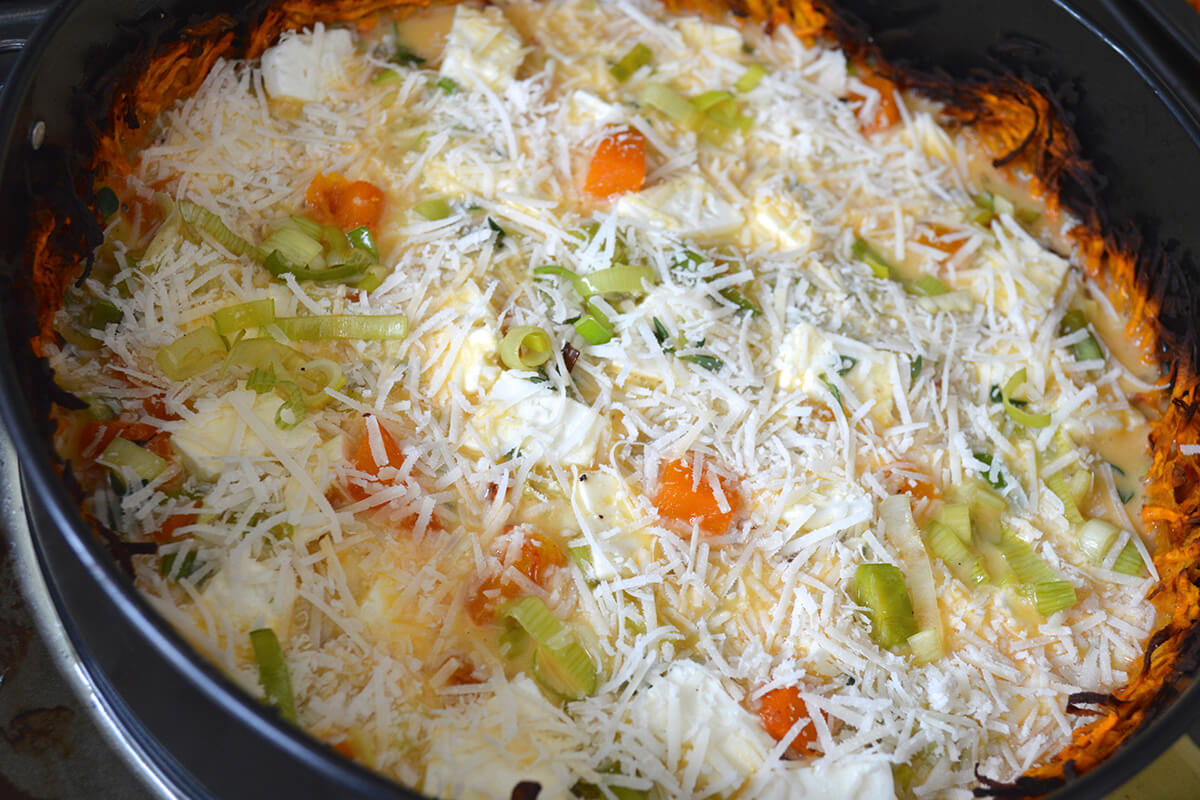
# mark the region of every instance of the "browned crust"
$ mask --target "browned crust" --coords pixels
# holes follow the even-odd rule
[[[1200,470],[1191,458],[1182,457],[1177,444],[1200,442],[1200,401],[1193,336],[1162,323],[1169,302],[1164,276],[1176,267],[1155,254],[1143,253],[1136,235],[1103,230],[1097,206],[1085,204],[1070,210],[1084,220],[1075,233],[1083,267],[1128,314],[1128,336],[1146,352],[1154,352],[1171,373],[1170,402],[1152,428],[1153,465],[1148,480],[1143,520],[1160,544],[1154,560],[1162,579],[1152,597],[1165,622],[1150,639],[1143,665],[1131,682],[1106,698],[1072,698],[1072,712],[1091,705],[1100,718],[1077,731],[1072,742],[1054,757],[1011,784],[1000,784],[980,774],[980,795],[1031,796],[1045,793],[1099,764],[1173,696],[1181,670],[1193,670],[1200,597]],[[973,130],[998,167],[1034,177],[1032,187],[1053,213],[1061,208],[1064,187],[1084,188],[1083,197],[1094,202],[1095,175],[1080,155],[1078,143],[1051,91],[1010,75],[955,83],[944,76],[921,75],[891,66],[822,3],[803,0],[663,0],[668,7],[723,15],[729,13],[749,23],[791,27],[800,37],[837,36],[856,59],[873,62],[892,79],[946,101],[948,116]],[[431,0],[288,0],[272,7],[250,25],[242,41],[234,35],[235,22],[224,17],[186,31],[187,37],[154,53],[141,72],[118,87],[111,111],[98,134],[92,166],[97,182],[130,174],[160,112],[196,91],[214,62],[221,57],[256,57],[283,31],[325,20],[371,28],[379,11],[403,11],[431,4]],[[39,309],[40,336],[31,342],[36,353],[54,335],[50,322],[82,258],[70,217],[39,209],[28,253]]]

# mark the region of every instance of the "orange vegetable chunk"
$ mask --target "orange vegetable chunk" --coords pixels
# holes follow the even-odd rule
[[[862,129],[865,134],[870,135],[886,130],[899,122],[900,116],[896,99],[897,85],[889,79],[879,75],[865,66],[860,66],[858,76],[860,81],[878,92],[880,97],[877,109],[872,119],[862,125]],[[865,102],[866,98],[854,92],[850,92],[850,99],[859,103]]]
[[[315,177],[306,191],[305,202],[313,216],[318,222],[335,225],[345,231],[364,226],[373,229],[381,217],[385,198],[382,190],[367,181],[348,181],[337,173],[322,174]]]
[[[626,128],[606,136],[600,142],[590,163],[584,189],[587,193],[599,197],[607,197],[617,194],[640,190],[644,180],[646,169],[644,136],[634,128]]]
[[[796,686],[791,686],[770,690],[762,697],[759,711],[759,715],[766,732],[778,741],[783,739],[799,719],[812,717]],[[811,745],[816,742],[816,732],[815,727],[810,720],[798,733],[789,745],[788,753],[797,756],[813,753]]]
[[[351,457],[351,462],[355,469],[372,476],[377,480],[380,472],[385,466],[399,469],[404,460],[401,448],[388,431],[372,418],[366,422],[367,430]],[[384,463],[378,463],[371,446],[371,427],[377,427],[384,446],[386,457]],[[351,497],[360,501],[371,493],[361,483],[351,482],[346,488]]]
[[[740,503],[740,498],[732,482],[722,476],[718,479],[729,510],[722,511],[716,494],[705,473],[697,483],[694,475],[692,458],[683,458],[666,463],[662,468],[654,501],[656,508],[663,517],[685,524],[698,524],[703,531],[713,535],[721,535],[727,532]]]

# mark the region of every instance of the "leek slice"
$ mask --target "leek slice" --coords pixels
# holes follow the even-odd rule
[[[542,328],[535,326],[515,326],[508,331],[499,346],[499,355],[505,366],[511,369],[528,370],[535,369],[545,363],[552,355],[552,343],[550,337]]]
[[[1072,350],[1077,361],[1104,360],[1104,355],[1096,338],[1089,329],[1086,338],[1072,344]],[[1088,320],[1082,311],[1074,309],[1067,312],[1062,319],[1059,329],[1060,335],[1068,335],[1084,329],[1088,329]]]
[[[1033,585],[1058,580],[1058,576],[1035,551],[1032,545],[1020,538],[1011,531],[1006,529],[999,543],[999,547],[1009,565],[1021,583]]]
[[[1034,605],[1037,610],[1043,617],[1047,617],[1056,612],[1072,607],[1077,601],[1077,596],[1073,585],[1068,581],[1059,579],[1037,583],[1022,588],[1022,593],[1026,595]]]
[[[697,116],[697,112],[689,100],[667,84],[656,82],[646,83],[639,96],[641,102],[658,110],[678,125],[689,127]]]
[[[256,249],[247,241],[230,230],[217,215],[193,202],[185,199],[178,202],[179,213],[185,223],[198,227],[209,235],[231,253],[240,256],[253,253]]]
[[[1023,367],[1012,375],[1001,390],[1002,401],[1006,414],[1017,423],[1027,427],[1036,428],[1042,428],[1048,426],[1051,421],[1051,414],[1047,412],[1039,414],[1029,412],[1017,406],[1012,399],[1013,393],[1026,381],[1026,369]]]
[[[544,265],[534,269],[534,275],[554,275],[568,279],[576,292],[585,300],[595,294],[624,293],[639,295],[645,293],[645,284],[655,284],[655,273],[650,267],[621,264],[616,264],[611,267],[583,275],[580,275],[569,269],[558,265]]]
[[[965,585],[971,588],[977,587],[988,579],[981,559],[969,550],[963,539],[947,525],[936,519],[930,522],[925,531],[925,540],[932,552],[943,561],[952,574]]]
[[[223,361],[226,357],[227,349],[224,341],[213,327],[202,327],[185,334],[159,350],[154,359],[166,377],[174,381],[182,381],[194,376]]]
[[[698,111],[703,113],[716,106],[726,101],[734,99],[734,95],[730,92],[723,90],[710,90],[693,97],[690,101],[693,107]]]
[[[888,261],[865,239],[859,237],[854,240],[851,250],[852,256],[870,267],[877,278],[886,279],[890,278],[894,270]]]
[[[603,312],[594,304],[589,301],[585,301],[585,314],[578,319],[574,325],[577,333],[592,345],[600,345],[612,340],[615,329],[611,322]]]
[[[132,470],[142,481],[149,482],[160,476],[167,468],[168,462],[156,454],[122,437],[115,437],[105,448],[97,458],[97,462],[119,472],[125,469]]]
[[[1134,576],[1142,575],[1145,570],[1145,565],[1141,555],[1131,539],[1122,549],[1112,567],[1113,571],[1124,574]],[[1130,536],[1137,536],[1136,532]]]
[[[276,253],[289,268],[302,268],[311,265],[324,250],[320,240],[294,224],[285,224],[274,231],[262,242],[261,251],[268,254]]]
[[[335,339],[356,339],[377,341],[404,339],[408,333],[408,320],[405,314],[384,315],[329,315],[302,317],[282,317],[276,319],[276,324],[287,338],[298,341],[313,341]]]
[[[749,66],[746,71],[735,83],[734,87],[738,92],[745,93],[753,90],[767,73],[767,69],[760,64],[755,63]]]
[[[948,503],[943,505],[936,515],[935,519],[955,533],[960,540],[965,543],[971,543],[972,537],[970,510],[970,506],[964,503]]]
[[[579,643],[570,629],[553,616],[540,598],[529,596],[513,602],[501,615],[516,622],[536,644],[531,669],[534,679],[547,691],[565,700],[575,700],[595,693],[598,681],[596,665],[587,652]]]
[[[931,275],[921,275],[921,276],[907,284],[906,288],[910,293],[926,297],[935,297],[949,293],[950,289],[946,284],[936,277]]]
[[[624,83],[641,68],[651,62],[653,54],[649,47],[639,42],[631,48],[619,61],[610,67],[610,72],[619,83]]]
[[[871,625],[871,637],[881,647],[890,649],[908,641],[910,637],[918,632],[916,618],[902,572],[897,566],[885,563],[866,563],[858,566],[855,574],[854,591],[856,602],[868,609]]]
[[[936,636],[939,646],[933,651],[939,659],[944,652],[944,632],[929,555],[911,514],[910,498],[905,494],[888,496],[879,505],[879,515],[888,539],[896,546],[910,591],[917,623],[920,630],[932,630]]]
[[[297,720],[297,716],[290,676],[278,638],[271,628],[259,628],[249,633],[258,668],[260,684],[263,688],[267,704],[277,709],[283,719],[294,724]]]
[[[251,328],[258,328],[271,324],[275,319],[275,304],[272,297],[217,309],[212,315],[217,333],[224,336]]]
[[[1060,471],[1043,479],[1046,485],[1062,502],[1064,506],[1064,517],[1073,525],[1083,525],[1084,519],[1076,502],[1072,488],[1066,475]]]
[[[346,379],[340,366],[329,359],[314,359],[298,367],[294,374],[297,383],[304,394],[306,406],[310,409],[320,408],[327,404],[331,398],[325,392],[326,387],[339,390],[345,386]]]
[[[1104,520],[1092,519],[1087,521],[1080,527],[1077,543],[1087,558],[1094,564],[1098,565],[1102,564],[1120,534],[1120,528]]]
[[[422,202],[413,207],[413,211],[427,220],[434,221],[444,219],[450,216],[452,212],[450,205],[445,199],[435,199]]]
[[[369,229],[365,225],[354,229],[344,234],[351,247],[368,253],[375,259],[379,259],[379,254],[378,249]]]

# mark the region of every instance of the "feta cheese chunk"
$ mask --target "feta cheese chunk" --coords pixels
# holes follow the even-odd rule
[[[696,786],[730,794],[760,769],[775,741],[764,731],[757,718],[731,696],[714,673],[695,661],[681,660],[673,663],[664,674],[652,680],[647,688],[636,695],[631,714],[634,725],[652,735],[644,744],[651,752],[678,773],[691,772],[697,775]]]
[[[266,50],[261,57],[263,84],[269,98],[313,102],[326,98],[331,91],[344,83],[344,62],[355,50],[351,33],[343,29],[326,30],[322,23],[317,23],[311,32],[285,33],[278,44]]]
[[[480,9],[460,4],[455,11],[455,15],[445,46],[440,74],[467,88],[485,87],[501,93],[513,80],[525,54],[520,36],[498,7],[490,6]]]
[[[636,570],[638,556],[646,554],[650,543],[645,535],[638,531],[636,521],[638,516],[629,487],[621,477],[608,472],[592,471],[580,475],[574,486],[572,501],[578,523],[587,530],[589,543],[594,540],[595,545],[591,547],[591,567],[594,577],[599,580],[608,580]]]
[[[850,411],[867,402],[874,402],[869,414],[882,424],[890,419],[894,410],[893,379],[896,373],[895,355],[849,338],[828,334],[806,322],[799,322],[783,339],[776,363],[780,388],[794,391],[819,402],[835,402],[832,386],[841,382],[850,392],[849,397],[845,389],[837,390]]]
[[[732,233],[744,224],[744,218],[735,206],[724,198],[699,174],[687,174],[664,181],[640,192],[622,195],[616,203],[616,209],[619,216],[633,222],[685,236],[710,238]]]
[[[496,459],[515,450],[544,462],[578,466],[593,462],[604,422],[595,410],[546,385],[528,380],[536,374],[508,369],[496,380],[485,402],[473,418],[472,423],[483,450]]]

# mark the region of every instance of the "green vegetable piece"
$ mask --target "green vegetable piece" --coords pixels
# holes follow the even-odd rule
[[[1077,543],[1090,562],[1099,566],[1104,560],[1120,534],[1120,528],[1104,520],[1091,519],[1083,523],[1079,531]]]
[[[745,93],[753,90],[767,73],[766,68],[761,65],[756,63],[749,66],[745,73],[735,82],[734,87],[738,92]]]
[[[407,46],[397,41],[394,51],[388,60],[392,63],[408,66],[418,66],[424,64],[427,59],[415,53]]]
[[[258,668],[260,684],[263,688],[267,704],[277,709],[283,719],[294,724],[298,722],[290,676],[280,643],[274,631],[269,628],[261,628],[250,632],[250,638]]]
[[[712,355],[700,354],[680,355],[681,360],[696,364],[711,372],[718,372],[724,365],[724,361]]]
[[[173,574],[177,553],[172,552],[163,555],[160,561],[160,573],[163,577],[178,581],[189,577],[199,569],[200,565],[197,561],[197,551],[193,549],[187,551],[179,565],[178,571]]]
[[[103,299],[99,299],[92,306],[89,313],[87,324],[90,329],[103,330],[107,325],[120,323],[123,319],[123,313],[113,302]]]
[[[657,317],[653,317],[652,322],[653,333],[657,343],[661,346],[666,342],[669,337],[669,332],[663,323]]]
[[[1023,366],[1009,379],[1001,390],[1001,397],[1006,414],[1017,423],[1027,427],[1036,428],[1043,428],[1050,424],[1052,416],[1049,412],[1039,414],[1023,410],[1012,397],[1015,391],[1026,381],[1026,370]]]
[[[447,218],[451,215],[452,210],[448,202],[444,199],[434,199],[421,202],[413,207],[413,211],[427,220],[431,221],[435,221]]]
[[[1122,549],[1112,567],[1112,571],[1133,576],[1139,576],[1145,573],[1145,564],[1140,553],[1131,539]]]
[[[499,352],[502,363],[510,369],[527,370],[535,369],[548,361],[552,354],[552,342],[548,333],[538,326],[516,326],[511,328],[500,343]]]
[[[619,61],[610,67],[610,72],[619,83],[624,83],[643,66],[648,65],[651,61],[654,53],[644,44],[638,43],[631,48]]]
[[[304,268],[314,262],[318,256],[322,255],[324,247],[318,238],[294,223],[288,222],[274,231],[262,242],[261,251],[267,254],[276,254],[290,268]]]
[[[995,469],[996,479],[991,478],[993,462],[994,456],[990,453],[978,451],[972,454],[974,459],[984,464],[987,469],[981,470],[981,475],[988,484],[994,489],[998,490],[1006,488],[1007,482],[1003,472]]]
[[[345,236],[351,247],[368,253],[377,260],[379,257],[378,249],[369,229],[365,226],[361,226],[346,233]]]
[[[850,356],[839,354],[839,366],[836,371],[839,376],[846,376],[856,365],[858,363],[856,359]]]
[[[550,693],[567,700],[574,700],[594,693],[598,682],[597,670],[594,662],[569,628],[553,616],[540,598],[529,596],[516,601],[504,610],[502,617],[516,622],[536,644],[531,669],[535,680]]]
[[[966,544],[957,531],[935,518],[928,525],[925,532],[925,540],[929,549],[944,562],[953,575],[970,588],[978,586],[988,579],[981,559],[967,548]]]
[[[508,235],[507,231],[503,228],[490,217],[488,217],[486,221],[488,226],[496,235],[496,247],[499,248],[503,246],[504,242]]]
[[[1071,347],[1077,361],[1104,360],[1104,354],[1094,334],[1089,330],[1086,338],[1074,343]],[[1088,320],[1082,311],[1073,308],[1065,314],[1060,324],[1059,333],[1064,336],[1088,328]]]
[[[1045,478],[1045,485],[1064,503],[1064,516],[1071,525],[1083,525],[1084,519],[1076,502],[1074,494],[1065,473],[1061,471]]]
[[[185,334],[159,350],[155,360],[165,376],[173,381],[181,381],[192,377],[223,361],[227,353],[225,342],[213,327],[202,327]]]
[[[661,112],[670,120],[680,126],[689,127],[699,114],[689,100],[669,85],[662,83],[652,82],[646,84],[640,95],[641,102],[654,108]]]
[[[273,297],[225,307],[217,310],[212,315],[217,333],[226,336],[246,329],[263,327],[272,323],[275,319],[275,307]]]
[[[166,469],[168,465],[166,460],[135,443],[118,436],[109,443],[97,458],[97,462],[119,473],[124,470],[132,470],[141,481],[149,482],[160,476]]]
[[[763,313],[761,307],[755,302],[745,295],[739,288],[730,286],[720,290],[719,294],[725,299],[737,306],[740,312],[747,312],[752,316],[759,316]]]
[[[452,79],[448,77],[442,77],[436,82],[435,86],[447,94],[453,94],[457,89],[457,83]]]
[[[867,608],[870,616],[873,640],[882,647],[890,649],[907,642],[909,638],[918,632],[915,614],[901,570],[893,564],[879,563],[860,564],[855,573],[854,592],[857,603]]]
[[[949,287],[939,279],[931,275],[922,275],[905,286],[910,293],[926,297],[934,297],[946,294],[950,291]]]
[[[1028,586],[1022,587],[1021,591],[1033,604],[1038,612],[1044,617],[1048,617],[1052,614],[1071,607],[1077,602],[1077,597],[1074,587],[1069,581],[1058,579],[1038,583]]]
[[[104,186],[96,193],[96,207],[102,217],[106,219],[116,213],[120,208],[120,202],[114,190],[108,186]]]
[[[230,230],[216,214],[186,199],[178,201],[178,208],[180,216],[186,224],[198,227],[209,235],[234,255],[244,255],[256,253],[256,249],[247,241]]]
[[[1058,580],[1058,576],[1054,572],[1036,552],[1030,544],[1006,529],[999,543],[999,548],[1018,579],[1021,583],[1033,585]]]
[[[397,81],[402,77],[396,69],[386,68],[378,71],[373,74],[370,80],[371,84],[376,86],[389,84]]]
[[[284,317],[276,319],[276,323],[285,336],[296,341],[310,341],[340,339],[356,339],[376,341],[404,339],[408,333],[408,320],[405,314],[384,315],[326,315],[306,317]]]
[[[855,239],[851,249],[852,256],[866,264],[871,268],[876,278],[889,279],[895,270],[886,259],[869,243],[864,239],[860,237]]]
[[[915,382],[921,373],[923,366],[923,356],[919,354],[910,361],[910,381]]]

